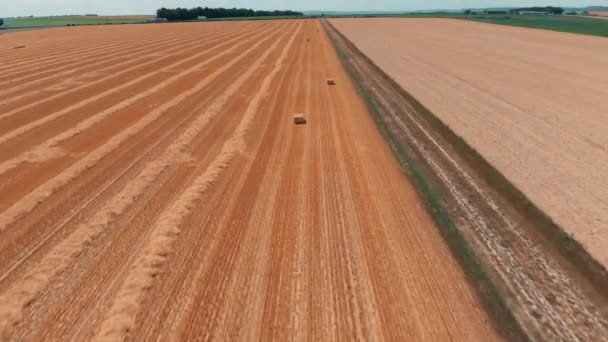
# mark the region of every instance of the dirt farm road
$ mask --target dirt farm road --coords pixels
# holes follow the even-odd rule
[[[499,339],[478,300],[377,129],[341,65],[319,21],[311,20],[67,28],[15,33],[0,38],[0,340],[174,340],[190,338],[228,340],[490,340]],[[308,124],[296,127],[293,123],[294,112],[307,112]],[[336,86],[325,85],[328,76],[338,81]]]

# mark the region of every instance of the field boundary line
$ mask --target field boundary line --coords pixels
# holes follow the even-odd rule
[[[233,157],[242,149],[244,142],[244,136],[259,107],[262,100],[268,96],[268,90],[277,74],[282,68],[288,52],[302,26],[301,22],[285,46],[272,71],[265,77],[259,90],[250,102],[232,136],[224,144],[219,154],[201,175],[199,175],[171,206],[164,211],[151,231],[146,245],[142,247],[141,252],[134,261],[131,271],[120,288],[110,309],[107,313],[95,340],[102,340],[111,339],[122,340],[135,324],[135,318],[140,310],[142,297],[151,284],[171,249],[172,244],[179,234],[182,221],[192,210],[195,202],[213,183],[217,177],[230,163]],[[269,49],[265,53],[266,57],[273,49]],[[279,44],[279,39],[273,45]]]

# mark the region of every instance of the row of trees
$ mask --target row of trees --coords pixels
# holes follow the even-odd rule
[[[545,7],[529,7],[513,9],[510,12],[516,14],[520,12],[541,12],[555,14],[562,14],[564,13],[564,9],[560,7],[547,6]]]
[[[220,8],[199,7],[190,9],[182,8],[178,8],[172,9],[162,8],[157,11],[157,18],[165,18],[169,21],[186,20],[193,20],[203,16],[207,18],[245,17],[276,16],[300,16],[304,13],[293,11],[281,11],[277,10],[273,11],[258,11],[250,9],[238,8]]]
[[[4,20],[0,18],[0,27],[4,25]]]
[[[479,10],[481,11],[468,10],[468,9],[463,12],[467,15],[472,14],[520,14],[520,12],[534,12],[541,13],[560,14],[564,14],[564,8],[559,7],[546,6],[548,7],[532,7],[520,8],[508,10]]]

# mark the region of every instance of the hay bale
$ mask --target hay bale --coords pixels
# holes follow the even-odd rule
[[[335,85],[336,83],[334,79],[327,79],[327,84],[330,85]]]
[[[306,124],[307,120],[306,122],[305,114],[303,113],[298,113],[294,114],[294,123],[297,125],[302,124]]]

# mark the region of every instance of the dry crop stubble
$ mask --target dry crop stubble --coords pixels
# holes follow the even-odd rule
[[[413,339],[417,338],[499,340],[466,280],[370,118],[317,20],[215,23],[204,40],[140,61],[151,65],[129,70],[138,81],[128,84],[130,91],[139,90],[127,99],[112,93],[119,76],[108,75],[48,92],[55,110],[32,115],[10,127],[9,118],[22,116],[18,106],[4,112],[6,129],[2,147],[23,141],[26,147],[1,161],[5,167],[0,192],[5,200],[0,214],[0,236],[8,248],[0,253],[0,302],[0,331],[4,339],[43,340],[108,338],[185,339],[196,337],[242,339]],[[125,26],[118,50],[141,39],[152,40],[165,27],[176,39],[163,46],[192,41],[206,22],[175,25]],[[109,45],[117,27],[100,27],[89,43],[75,38],[67,54],[78,56],[78,47],[97,49]],[[69,73],[69,65],[59,66],[61,54],[43,57],[43,46],[31,51],[10,51],[9,56],[29,58]],[[90,51],[81,55],[91,59],[89,72],[110,67]],[[77,87],[98,88],[99,102],[86,104],[88,96]],[[7,105],[7,109],[30,97],[28,88],[12,88],[11,94],[24,97]],[[308,125],[293,127],[293,112],[307,112]],[[153,73],[159,68],[164,79],[157,83],[140,79]],[[40,33],[24,32],[18,38],[23,41],[40,39]],[[76,38],[91,28],[75,28],[64,32]],[[119,62],[135,68],[141,55]],[[336,79],[336,86],[327,87],[326,78]],[[13,38],[1,36],[0,43],[10,44]],[[85,68],[73,60],[74,69]]]

